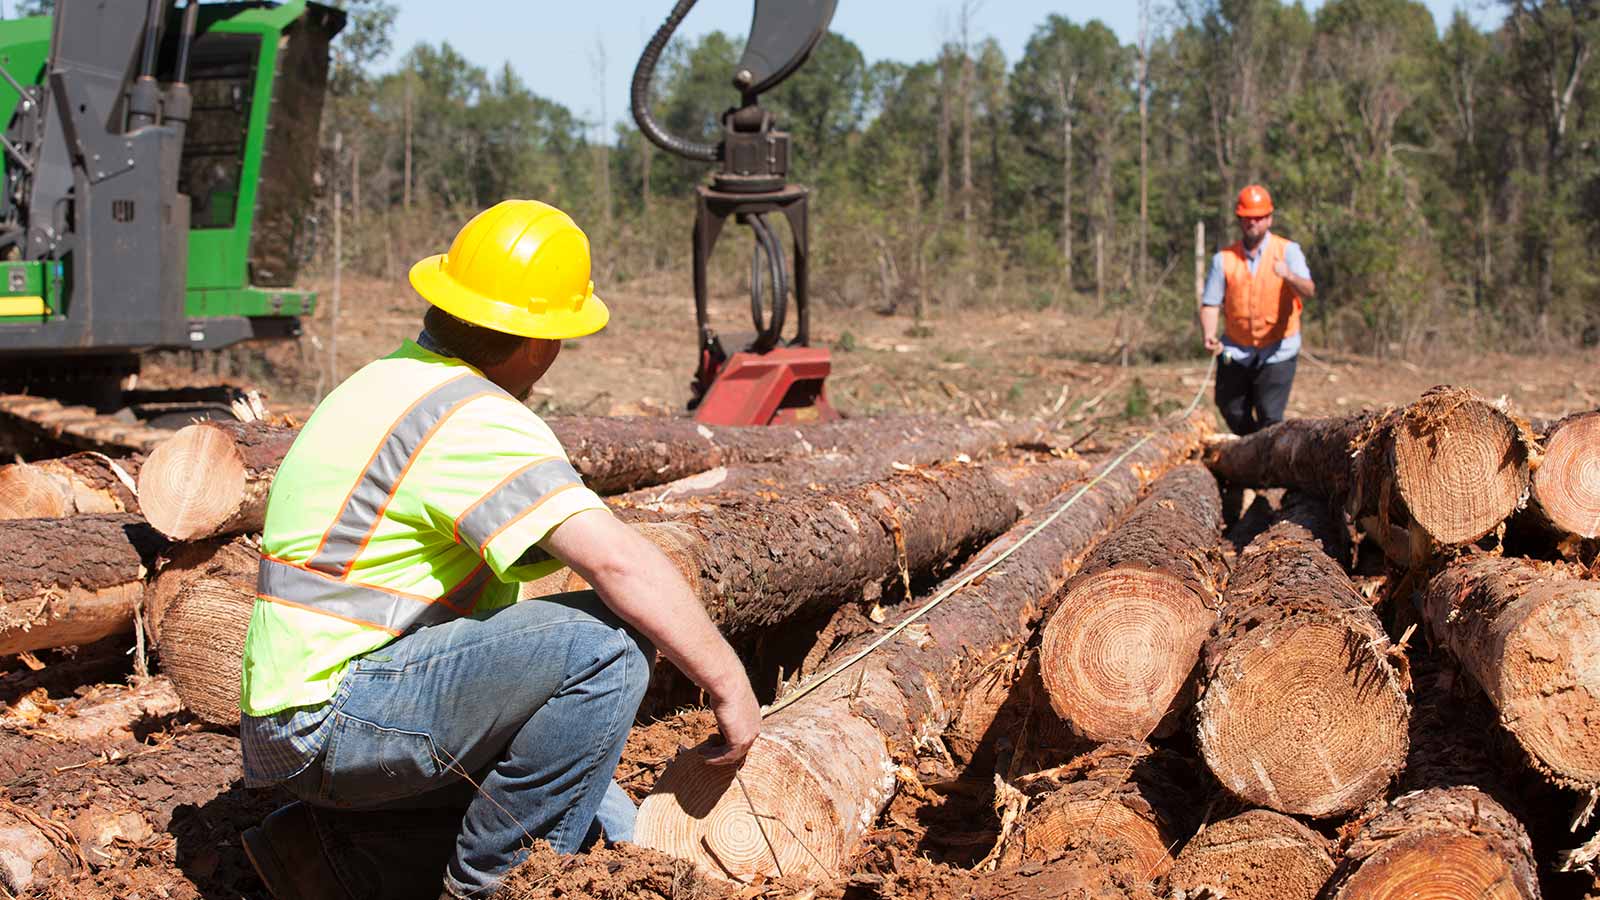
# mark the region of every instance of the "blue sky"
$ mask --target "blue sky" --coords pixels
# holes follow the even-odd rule
[[[547,0],[399,0],[395,56],[421,41],[447,41],[479,65],[494,70],[507,60],[535,92],[556,100],[588,120],[627,120],[628,83],[640,50],[673,5],[671,0],[599,0],[552,3]],[[870,61],[881,59],[912,61],[930,58],[943,41],[956,35],[958,0],[924,3],[884,0],[840,0],[831,29],[855,42]],[[975,35],[996,37],[1010,62],[1015,62],[1035,27],[1053,12],[1081,21],[1099,17],[1127,42],[1135,40],[1138,26],[1138,0],[1109,3],[988,0],[980,5],[973,21]],[[691,36],[722,29],[740,40],[749,32],[752,0],[700,0],[678,31]],[[1465,8],[1478,24],[1500,21],[1501,14],[1484,0],[1425,0],[1439,26],[1446,24],[1456,8]],[[603,80],[598,63],[603,46],[605,63]],[[1159,18],[1164,1],[1150,3]]]

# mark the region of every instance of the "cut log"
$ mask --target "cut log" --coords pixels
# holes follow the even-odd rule
[[[87,643],[129,630],[142,592],[144,577],[164,542],[140,517],[125,514],[48,519],[21,519],[0,522],[0,545],[7,549],[0,557],[0,655]]]
[[[257,547],[243,538],[213,540],[182,545],[163,561],[149,587],[147,605],[150,625],[162,672],[171,678],[185,706],[204,723],[229,727],[239,725],[240,675],[244,640],[253,607],[260,554]]]
[[[1394,550],[1394,542],[1386,540],[1389,528],[1410,530],[1444,547],[1469,544],[1493,530],[1522,504],[1528,492],[1529,454],[1525,436],[1505,411],[1469,390],[1437,386],[1406,407],[1336,419],[1289,420],[1240,439],[1215,441],[1207,450],[1206,461],[1219,478],[1242,486],[1295,488],[1340,500],[1363,529],[1376,532],[1387,550]]]
[[[920,433],[904,440],[840,450],[829,450],[787,461],[722,465],[667,483],[631,491],[607,499],[612,506],[622,508],[639,508],[675,513],[696,509],[704,502],[727,506],[753,494],[770,497],[788,493],[834,489],[888,477],[898,470],[947,462],[982,459],[1034,438],[1032,427],[1008,426],[980,422],[931,433]]]
[[[1593,663],[1600,657],[1600,582],[1575,577],[1568,568],[1521,559],[1478,555],[1456,560],[1433,578],[1423,595],[1423,612],[1437,643],[1448,648],[1493,703],[1503,723],[1541,770],[1558,783],[1583,790],[1600,786],[1600,672]]]
[[[993,667],[1011,664],[1074,563],[1135,503],[1142,485],[1183,460],[1209,428],[1209,417],[1203,415],[1151,439],[1116,466],[1067,491],[1029,515],[974,557],[934,595],[945,598],[881,647],[836,675],[803,688],[767,720],[735,782],[735,771],[705,765],[699,753],[682,753],[670,764],[639,812],[635,841],[672,854],[725,877],[786,874],[819,877],[837,874],[894,792],[896,761],[910,759],[920,743],[937,738],[961,704],[964,693]],[[853,658],[877,637],[864,635],[829,656],[828,671]]]
[[[1322,817],[1346,813],[1379,796],[1406,760],[1409,712],[1404,671],[1380,623],[1342,569],[1325,552],[1315,534],[1334,532],[1323,506],[1286,498],[1282,520],[1256,539],[1241,554],[1224,595],[1221,615],[1203,650],[1201,688],[1195,717],[1201,756],[1221,783],[1245,803],[1291,814]]]
[[[1186,785],[1195,783],[1195,774],[1183,759],[1167,750],[1156,750],[1140,742],[1120,741],[1102,745],[1064,768],[1068,782],[1038,798],[1019,818],[999,854],[1002,866],[1045,859],[1063,849],[1091,848],[1106,864],[1149,882],[1163,876],[1174,861],[1170,851],[1191,833],[1195,814],[1194,798]]]
[[[1521,824],[1492,798],[1473,787],[1426,790],[1402,796],[1365,824],[1346,852],[1326,893],[1330,900],[1398,900],[1421,897],[1440,900],[1537,900],[1540,896],[1530,842]]]
[[[131,457],[115,460],[97,452],[83,452],[60,458],[0,466],[0,519],[57,517],[81,514],[140,512],[135,492],[135,481],[143,457]]]
[[[649,523],[636,526],[678,565],[720,629],[733,636],[885,593],[902,595],[908,579],[922,577],[960,553],[997,536],[1029,510],[1045,502],[1085,470],[1081,460],[1052,459],[1041,463],[951,464],[912,471],[854,487],[699,511],[670,522]],[[574,574],[566,589],[577,590],[588,586]]]
[[[1532,478],[1532,493],[1544,515],[1556,528],[1584,539],[1600,538],[1600,410],[1570,416],[1556,423],[1545,432],[1543,457]]]
[[[669,482],[721,466],[746,463],[769,463],[827,451],[844,457],[892,444],[919,458],[943,459],[977,449],[1044,440],[1039,426],[1030,423],[952,422],[929,417],[865,419],[802,427],[741,428],[707,427],[687,419],[566,417],[548,420],[587,485],[601,493],[613,493]],[[150,456],[138,481],[145,514],[159,530],[180,541],[259,531],[271,479],[298,431],[268,424],[202,422],[182,429]]]
[[[1174,731],[1193,696],[1192,681],[1203,642],[1216,617],[1220,587],[1226,571],[1220,548],[1222,523],[1220,497],[1215,479],[1199,463],[1179,467],[1160,479],[1126,522],[1099,544],[1067,586],[1044,630],[1039,653],[1040,673],[1053,710],[1081,736],[1097,741],[1121,739],[1143,740],[1163,725],[1164,733]]]
[[[83,695],[56,702],[45,696],[21,698],[0,716],[0,788],[10,789],[23,780],[47,777],[52,769],[119,754],[124,755],[139,744],[140,735],[149,731],[152,724],[181,710],[182,703],[168,678],[157,676],[137,680],[134,686],[114,684],[92,686]]]
[[[1315,900],[1335,869],[1332,842],[1294,819],[1273,811],[1256,809],[1207,825],[1185,845],[1167,875],[1167,887],[1181,896],[1201,897],[1206,889],[1214,896],[1235,900]]]
[[[272,475],[293,441],[296,431],[258,422],[205,421],[185,427],[157,447],[147,458],[139,477],[138,492],[145,516],[157,530],[175,540],[184,541],[261,530]]]

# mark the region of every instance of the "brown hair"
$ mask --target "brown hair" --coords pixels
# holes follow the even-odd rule
[[[424,326],[428,334],[439,346],[450,354],[480,369],[496,365],[510,357],[528,338],[501,332],[465,321],[435,306],[430,306],[425,314]]]

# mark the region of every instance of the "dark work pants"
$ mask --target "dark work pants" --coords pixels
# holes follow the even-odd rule
[[[1271,364],[1233,362],[1224,356],[1219,359],[1215,392],[1215,400],[1229,429],[1235,434],[1245,435],[1282,421],[1294,378],[1298,357]]]

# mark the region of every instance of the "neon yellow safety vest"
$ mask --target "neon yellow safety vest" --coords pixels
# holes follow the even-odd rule
[[[241,709],[253,717],[328,701],[350,659],[377,649],[408,630],[515,603],[518,581],[534,580],[563,566],[535,545],[563,521],[582,510],[607,508],[580,479],[553,433],[538,416],[471,366],[406,341],[396,353],[367,365],[333,391],[312,414],[276,473],[268,502],[257,593],[244,648]]]

